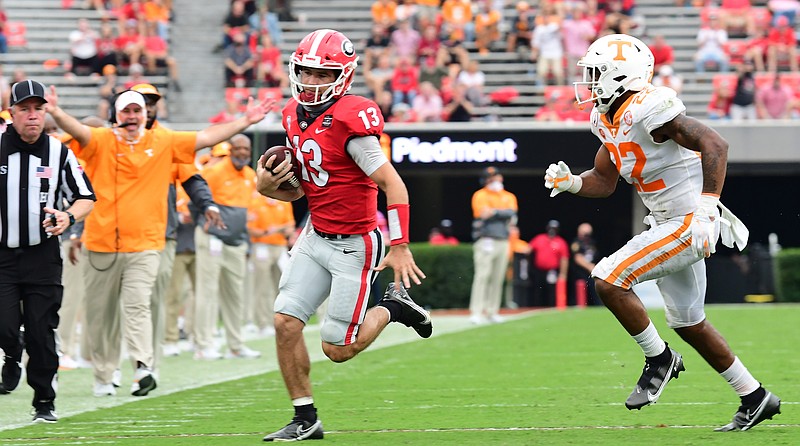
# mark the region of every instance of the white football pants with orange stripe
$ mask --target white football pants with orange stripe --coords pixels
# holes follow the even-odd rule
[[[692,214],[676,217],[656,224],[650,219],[651,225],[650,229],[634,237],[613,254],[602,259],[592,272],[592,276],[611,284],[629,290],[633,285],[653,279],[664,298],[668,326],[672,329],[696,325],[705,319],[704,304],[707,282],[705,265],[703,256],[699,256],[692,250],[690,225],[692,218]]]

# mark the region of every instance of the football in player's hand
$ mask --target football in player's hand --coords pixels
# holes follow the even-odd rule
[[[271,166],[274,168],[286,159],[293,165],[293,152],[291,148],[284,146],[274,146],[267,149],[264,153],[264,167],[267,168],[266,163],[274,154],[275,158]],[[295,176],[290,179],[280,184],[279,189],[291,190],[300,186],[298,179]],[[271,168],[267,170],[274,172]]]

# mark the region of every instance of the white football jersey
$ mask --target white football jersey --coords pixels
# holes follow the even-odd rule
[[[685,107],[672,88],[648,85],[645,89],[629,97],[616,113],[611,123],[605,115],[600,115],[595,108],[591,115],[591,129],[609,151],[611,158],[621,177],[634,186],[645,205],[656,219],[661,220],[694,212],[701,194],[703,180],[700,153],[681,146],[671,139],[661,143],[654,142],[651,132],[685,112]]]

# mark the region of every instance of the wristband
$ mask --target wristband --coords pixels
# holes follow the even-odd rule
[[[390,241],[390,245],[409,243],[408,229],[409,227],[409,204],[392,204],[387,207],[388,213],[387,220],[388,218]]]
[[[566,190],[571,193],[576,194],[579,192],[582,187],[583,183],[582,178],[580,175],[572,175],[573,179],[573,184]]]

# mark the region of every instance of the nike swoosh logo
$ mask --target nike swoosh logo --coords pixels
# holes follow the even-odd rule
[[[345,254],[351,254],[356,252],[358,251],[354,250],[343,249],[343,251],[341,251]]]
[[[300,439],[304,439],[306,435],[312,432],[316,425],[316,423],[310,426],[306,429],[303,429],[302,426],[298,426],[297,430],[298,438]]]
[[[622,132],[625,137],[629,132],[630,134],[631,129],[628,129],[628,131],[623,130]]]
[[[326,128],[318,129],[320,128],[316,129],[315,130],[315,134],[319,134],[327,130]]]

